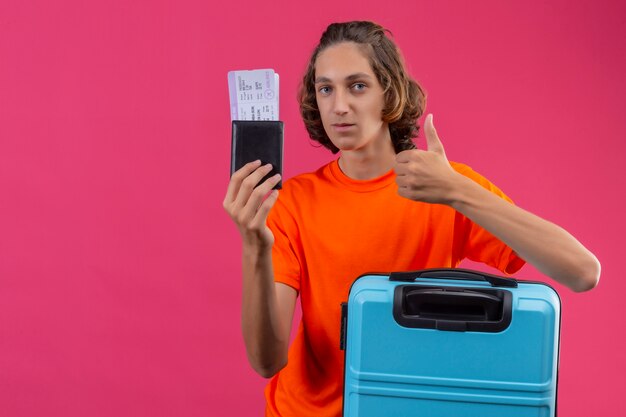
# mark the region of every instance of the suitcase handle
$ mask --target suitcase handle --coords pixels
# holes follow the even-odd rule
[[[495,321],[499,309],[501,309],[502,300],[497,296],[490,294],[482,293],[470,290],[449,290],[442,288],[432,288],[428,289],[423,289],[411,290],[405,294],[405,300],[404,313],[408,315],[417,316],[424,318],[454,320]]]
[[[393,314],[397,322],[404,327],[415,328],[422,328],[449,331],[501,332],[510,325],[512,314],[512,299],[510,291],[495,289],[487,289],[444,287],[433,287],[418,285],[405,285],[396,287],[394,298]]]
[[[402,272],[392,272],[389,277],[390,281],[412,282],[419,278],[438,278],[464,280],[480,280],[489,282],[494,287],[500,287],[517,288],[518,284],[516,279],[511,278],[507,278],[481,272],[466,269],[456,268],[435,268],[416,271]]]

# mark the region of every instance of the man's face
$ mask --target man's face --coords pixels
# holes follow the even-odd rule
[[[388,125],[382,121],[382,111],[384,107],[384,92],[373,71],[366,55],[356,43],[346,42],[329,47],[318,55],[315,67],[315,86],[317,103],[325,131],[332,142],[336,147],[343,151],[361,150],[373,146],[375,142],[388,138]]]

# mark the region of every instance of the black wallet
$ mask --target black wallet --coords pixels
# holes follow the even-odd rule
[[[254,121],[232,120],[231,168],[231,175],[247,163],[260,159],[263,165],[268,163],[272,163],[272,171],[263,178],[259,183],[260,184],[270,177],[278,173],[282,176],[283,166],[283,121]],[[273,189],[282,189],[282,180]]]

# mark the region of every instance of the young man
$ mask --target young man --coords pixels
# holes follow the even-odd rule
[[[492,265],[505,273],[515,273],[527,261],[548,276],[576,291],[590,290],[597,284],[601,270],[598,260],[565,230],[517,207],[493,184],[463,164],[448,161],[441,141],[434,128],[432,115],[428,115],[424,126],[428,150],[416,150],[411,139],[417,135],[416,120],[422,115],[425,101],[422,89],[407,75],[399,51],[380,26],[370,22],[353,22],[329,25],[315,50],[303,80],[300,98],[301,113],[310,136],[341,157],[313,173],[300,175],[285,182],[279,199],[277,191],[270,191],[280,178],[276,176],[255,187],[271,168],[254,161],[233,174],[223,205],[241,232],[243,248],[243,284],[242,325],[249,361],[258,374],[271,379],[266,389],[267,416],[340,416],[342,399],[343,355],[339,348],[340,303],[346,300],[351,283],[358,276],[369,271],[397,271],[439,267],[456,267],[465,257]],[[288,347],[293,311],[299,293],[303,316],[294,344]]]

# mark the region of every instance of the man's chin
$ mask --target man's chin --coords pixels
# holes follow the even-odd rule
[[[337,138],[331,139],[331,141],[339,150],[344,151],[352,151],[358,149],[360,144],[358,140],[353,137],[341,137]]]

